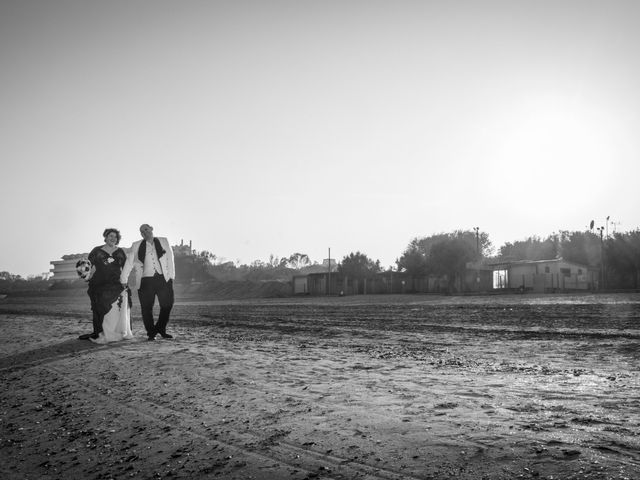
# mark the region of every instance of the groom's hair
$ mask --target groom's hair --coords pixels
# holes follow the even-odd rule
[[[103,238],[107,239],[105,238],[112,232],[116,234],[116,245],[119,244],[119,243],[121,239],[121,235],[119,230],[115,228],[108,228],[104,230],[103,234]]]
[[[141,231],[143,227],[147,226],[148,227],[152,230],[153,230],[153,227],[151,225],[147,224],[143,224],[139,226],[140,231]]]

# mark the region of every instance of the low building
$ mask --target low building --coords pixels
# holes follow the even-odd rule
[[[518,289],[524,291],[533,291],[538,293],[564,291],[593,291],[598,289],[599,270],[585,265],[567,261],[561,258],[532,261],[527,260],[517,261],[499,261],[490,263],[493,273],[493,290],[502,290]]]
[[[331,273],[326,271],[293,276],[293,294],[326,295],[355,295],[409,293],[443,293],[446,289],[446,277],[429,276],[416,278],[406,273],[389,271],[376,273],[364,278],[354,278],[340,274],[336,271]]]
[[[524,260],[520,261],[498,260],[479,263],[468,262],[465,271],[450,278],[446,275],[427,275],[414,277],[404,272],[381,272],[364,279],[352,279],[335,272],[330,273],[326,270],[293,276],[293,293],[315,295],[343,295],[405,293],[464,294],[497,293],[515,291],[530,291],[540,293],[582,291],[594,291],[599,289],[599,269],[557,258],[556,259],[532,261]]]
[[[300,269],[300,273],[292,277],[293,295],[305,295],[307,294],[320,295],[328,293],[327,287],[330,280],[333,288],[330,290],[335,293],[337,286],[335,285],[338,265],[335,259],[325,259],[322,264],[311,265]],[[333,279],[328,278],[334,275]]]

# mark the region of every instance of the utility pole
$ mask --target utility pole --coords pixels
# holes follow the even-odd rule
[[[330,246],[328,249],[328,274],[327,291],[327,295],[330,295],[331,285],[331,259]]]
[[[478,259],[480,257],[479,244],[479,227],[475,227],[472,229],[474,229],[476,236],[476,251]]]
[[[599,231],[600,235],[601,245],[600,243],[601,265],[600,272],[601,282],[600,289],[604,291],[605,285],[605,271],[604,250],[604,246],[603,235],[605,228],[601,226],[595,229]]]
[[[480,282],[479,267],[478,265],[480,261],[479,239],[479,227],[475,226],[474,229],[476,236],[476,290],[478,290],[479,292],[480,286]]]

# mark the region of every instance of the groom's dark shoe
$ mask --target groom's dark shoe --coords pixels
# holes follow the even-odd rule
[[[154,329],[150,331],[147,331],[148,341],[153,341],[157,335],[159,333]]]
[[[159,332],[160,336],[164,339],[172,339],[173,337],[172,335],[168,334],[165,332]]]

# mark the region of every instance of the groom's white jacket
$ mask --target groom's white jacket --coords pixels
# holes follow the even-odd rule
[[[127,259],[121,273],[120,282],[124,284],[128,282],[128,278],[133,268],[135,275],[135,288],[138,289],[140,288],[143,271],[143,264],[138,257],[138,251],[141,244],[144,240],[140,240],[133,243],[130,250],[127,255]],[[163,237],[154,237],[159,240],[162,247],[166,253],[161,256],[159,260],[166,281],[175,279],[175,268],[173,251],[167,239]]]

